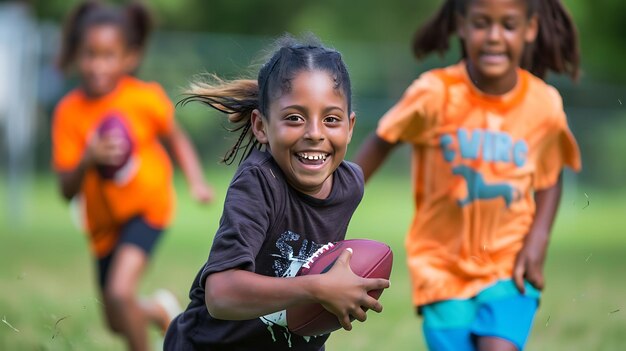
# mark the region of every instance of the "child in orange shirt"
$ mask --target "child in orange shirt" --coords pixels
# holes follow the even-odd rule
[[[149,17],[146,9],[135,3],[122,9],[107,7],[96,2],[86,2],[77,7],[66,23],[59,65],[64,69],[75,66],[81,79],[81,85],[66,95],[58,104],[54,112],[52,131],[53,147],[53,165],[58,176],[62,193],[67,200],[78,197],[84,223],[89,235],[91,249],[98,261],[99,285],[104,303],[104,310],[110,329],[123,337],[131,350],[147,350],[147,324],[152,321],[165,330],[175,312],[177,302],[171,293],[160,291],[152,300],[138,301],[137,286],[150,259],[150,255],[162,232],[171,221],[175,199],[172,181],[172,164],[158,138],[162,139],[170,145],[189,183],[192,197],[204,203],[212,199],[212,190],[205,182],[200,165],[193,147],[186,135],[174,120],[174,107],[159,84],[144,82],[129,75],[138,65],[150,27]]]
[[[569,129],[559,93],[541,80],[549,70],[577,77],[579,56],[575,28],[559,0],[447,0],[437,15],[418,32],[413,45],[418,60],[433,51],[444,53],[448,48],[448,38],[452,33],[460,36],[463,58],[458,64],[424,73],[407,90],[401,100],[382,117],[375,134],[364,143],[356,158],[367,180],[397,145],[403,142],[412,144],[412,170],[415,205],[415,215],[406,240],[406,247],[413,288],[413,301],[423,316],[424,335],[430,350],[520,350],[524,347],[538,304],[539,292],[544,286],[543,265],[552,224],[558,207],[561,191],[561,173],[564,165],[578,171],[581,167],[578,147]]]

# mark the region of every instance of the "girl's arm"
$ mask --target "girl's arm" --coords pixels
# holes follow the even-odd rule
[[[192,197],[198,202],[205,203],[212,201],[214,195],[211,187],[205,181],[200,163],[194,148],[187,135],[174,120],[173,132],[165,138],[171,148],[176,159],[186,177]]]
[[[117,165],[121,163],[129,146],[123,137],[114,131],[103,136],[94,135],[89,142],[81,160],[77,166],[72,170],[58,173],[61,191],[63,196],[66,200],[71,200],[80,190],[85,174],[88,169],[97,165]]]
[[[535,192],[535,196],[536,210],[534,220],[531,226],[530,230],[525,239],[524,244],[516,259],[513,272],[513,279],[517,287],[521,293],[525,293],[524,284],[524,279],[538,289],[543,289],[544,285],[543,267],[551,230],[560,201],[562,189],[562,175],[552,187]]]
[[[84,177],[86,170],[90,167],[90,163],[84,156],[83,158],[77,167],[71,171],[63,172],[59,172],[58,176],[61,192],[64,198],[69,201],[77,194],[80,192],[81,187]]]
[[[366,182],[382,164],[390,153],[398,144],[391,144],[380,138],[374,133],[372,133],[363,144],[358,151],[354,161],[361,167],[364,174],[364,178]]]
[[[389,281],[384,279],[368,279],[357,276],[350,269],[349,262],[351,255],[351,250],[345,250],[337,260],[332,269],[323,274],[288,278],[270,277],[239,269],[233,269],[211,274],[207,278],[205,284],[205,303],[210,314],[215,318],[230,320],[242,320],[255,318],[305,303],[319,303],[336,316],[344,329],[351,330],[350,315],[360,321],[365,321],[367,308],[378,312],[382,312],[382,306],[379,301],[368,295],[368,291],[389,288]]]

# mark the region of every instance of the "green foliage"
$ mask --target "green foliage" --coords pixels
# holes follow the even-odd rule
[[[626,148],[626,138],[624,138],[624,132],[626,129],[626,112],[621,111],[613,116],[608,123],[599,123],[592,126],[586,133],[588,137],[584,150],[585,154],[590,156],[585,159],[585,167],[592,176],[594,183],[601,184],[610,189],[624,188],[626,177],[626,164],[621,156]]]
[[[312,31],[324,38],[343,40],[374,42],[395,42],[407,45],[418,26],[434,13],[442,1],[368,0],[353,1],[335,0],[268,1],[246,0],[219,0],[215,1],[195,0],[155,0],[147,2],[155,14],[161,29],[276,36],[286,31],[297,33],[304,31]],[[602,79],[622,82],[626,81],[626,71],[622,69],[622,58],[626,56],[626,48],[623,44],[623,26],[626,2],[619,0],[603,0],[593,3],[588,0],[564,0],[565,6],[570,10],[578,27],[581,39],[584,65],[588,72]],[[33,6],[38,16],[58,22],[80,1],[48,0],[35,2]],[[121,0],[112,3],[126,3]]]
[[[356,2],[339,0],[295,1],[220,0],[216,1],[190,0],[155,0],[148,3],[156,15],[159,29],[151,39],[145,61],[140,70],[140,77],[162,83],[174,102],[179,101],[185,88],[195,75],[205,72],[217,73],[227,78],[255,77],[258,69],[250,64],[263,62],[263,53],[274,38],[286,32],[297,34],[306,31],[313,31],[328,45],[335,47],[341,52],[351,73],[354,105],[358,120],[354,135],[352,151],[356,150],[361,140],[375,129],[378,120],[420,73],[431,68],[451,63],[459,57],[456,45],[443,59],[433,56],[422,62],[415,62],[410,51],[410,40],[417,27],[433,14],[441,2],[392,0],[386,1],[363,0]],[[617,186],[624,176],[623,163],[612,160],[625,149],[620,136],[626,126],[618,120],[623,119],[626,100],[626,70],[621,69],[621,58],[626,56],[626,46],[622,45],[621,28],[625,2],[618,0],[603,0],[596,7],[586,0],[564,0],[565,4],[571,11],[578,26],[582,45],[583,73],[580,83],[574,84],[563,77],[549,76],[549,82],[557,87],[563,96],[570,124],[581,147],[584,164],[581,181],[601,186]],[[213,165],[230,145],[233,136],[224,131],[224,117],[205,108],[194,104],[177,109],[178,119],[188,131],[206,164]],[[78,1],[34,1],[33,6],[40,18],[58,22]],[[45,127],[38,130],[37,163],[42,170],[49,168],[49,130]],[[47,126],[52,105],[41,107],[44,112],[41,125]],[[606,81],[617,82],[610,86]]]
[[[579,29],[583,63],[589,73],[600,79],[615,82],[626,82],[626,72],[623,68],[623,59],[626,55],[626,47],[624,43],[624,21],[626,17],[626,2],[620,0],[574,1],[566,1],[566,5],[572,5],[572,12]]]

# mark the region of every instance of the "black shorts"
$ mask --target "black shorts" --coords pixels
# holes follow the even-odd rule
[[[97,264],[98,268],[98,282],[101,289],[104,290],[107,280],[108,271],[117,251],[122,245],[129,244],[133,245],[141,249],[149,258],[164,229],[151,227],[142,217],[134,217],[125,224],[121,229],[119,238],[110,254],[98,260]]]

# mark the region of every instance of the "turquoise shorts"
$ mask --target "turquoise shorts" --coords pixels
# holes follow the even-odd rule
[[[539,304],[540,292],[526,281],[524,296],[517,289],[512,280],[501,280],[485,289],[473,298],[448,300],[422,306],[420,310],[424,319],[423,324],[424,337],[430,351],[476,351],[476,337],[484,336],[501,338],[510,342],[516,346],[518,350],[523,350],[532,326],[533,320]]]

